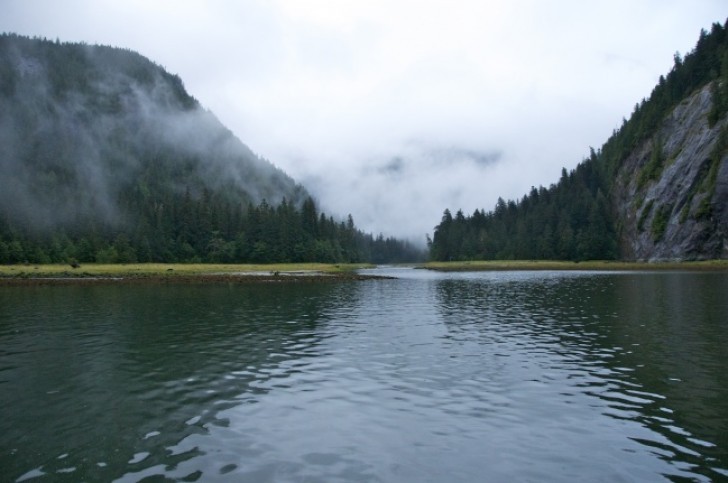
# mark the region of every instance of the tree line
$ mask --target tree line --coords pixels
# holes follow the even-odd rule
[[[667,76],[661,76],[650,97],[637,104],[629,120],[624,120],[599,150],[592,149],[590,155],[569,172],[564,167],[558,182],[547,187],[532,188],[522,199],[506,201],[499,198],[493,211],[475,210],[471,216],[458,211],[454,216],[447,208],[428,243],[432,260],[515,259],[552,259],[575,260],[620,258],[619,240],[620,226],[612,198],[615,176],[627,156],[641,143],[656,136],[660,123],[675,106],[697,89],[712,83],[713,104],[707,119],[711,127],[728,113],[728,22],[723,25],[715,22],[710,32],[703,30],[693,51],[683,57],[676,53],[673,67]],[[659,149],[654,149],[653,156],[639,173],[635,173],[641,186],[659,177],[665,161]],[[727,142],[721,142],[710,165],[716,167]],[[658,223],[652,228],[655,238],[665,229]],[[704,216],[703,209],[693,216]]]
[[[0,219],[0,263],[76,263],[87,262],[110,263],[161,262],[251,263],[312,262],[347,263],[361,262],[382,263],[419,261],[423,258],[422,250],[405,241],[368,234],[357,229],[351,216],[345,221],[337,221],[319,210],[311,197],[307,198],[300,208],[284,199],[279,205],[273,206],[264,201],[257,205],[239,206],[208,190],[195,200],[188,191],[177,200],[172,199],[151,201],[131,196],[126,200],[134,215],[126,218],[133,221],[109,226],[87,218],[52,231],[35,232],[5,218]]]
[[[306,190],[273,165],[256,155],[185,91],[181,79],[133,51],[0,34],[0,209],[0,263],[177,262],[375,262],[412,261],[423,257],[423,251],[404,241],[367,234],[357,229],[351,216],[343,222],[321,212]]]
[[[564,168],[560,182],[550,188],[532,188],[529,194],[517,201],[499,199],[494,209],[488,212],[476,209],[472,215],[466,217],[460,209],[453,217],[449,210],[445,210],[441,221],[435,229],[433,238],[428,241],[431,259],[445,261],[504,259],[559,259],[564,260],[615,259],[618,253],[614,226],[610,216],[609,207],[600,178],[593,168],[593,163],[583,163],[568,174]]]

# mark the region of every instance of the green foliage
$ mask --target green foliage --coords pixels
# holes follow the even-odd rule
[[[662,169],[665,163],[665,159],[660,140],[657,137],[653,142],[653,148],[651,152],[650,158],[646,164],[642,169],[638,177],[637,187],[639,191],[646,185],[648,181],[658,179],[662,171]]]
[[[0,263],[93,262],[116,263],[153,262],[375,262],[416,261],[422,257],[421,251],[406,242],[360,232],[350,218],[343,223],[319,212],[313,200],[284,173],[251,152],[186,92],[181,80],[140,55],[127,50],[80,44],[61,44],[2,33],[0,40],[0,165]]]
[[[709,196],[704,196],[700,201],[696,210],[695,215],[695,220],[708,220],[712,215],[712,205]]]
[[[714,82],[712,90],[713,102],[712,108],[708,115],[709,126],[712,128],[716,123],[728,113],[728,50],[725,50],[722,55],[720,66],[720,76],[717,81]]]
[[[445,210],[440,224],[436,227],[430,246],[430,255],[433,260],[446,261],[460,261],[478,259],[510,260],[515,259],[562,259],[566,260],[613,259],[617,256],[615,229],[611,221],[609,205],[603,193],[599,175],[594,169],[594,163],[583,162],[571,173],[564,172],[560,183],[549,188],[534,188],[518,202],[499,199],[493,211],[487,212],[476,210],[472,216],[465,216],[459,210],[454,218],[449,210]]]
[[[90,231],[78,228],[71,232],[56,232],[52,234],[21,235],[5,223],[0,224],[0,263],[69,263],[73,261],[107,263],[163,262],[216,263],[282,263],[319,262],[338,263],[361,262],[384,263],[421,261],[422,251],[409,243],[380,235],[376,238],[357,229],[350,216],[346,222],[338,222],[324,214],[314,219],[306,219],[303,212],[285,201],[274,207],[265,202],[245,208],[227,203],[213,195],[209,197],[187,201],[186,209],[164,211],[153,224],[146,222],[160,204],[141,205],[137,225],[122,231],[109,227],[97,228]],[[203,230],[201,216],[212,221],[208,229]],[[317,210],[313,200],[309,198],[305,203],[310,210]],[[186,224],[180,221],[189,215]]]
[[[721,131],[718,140],[711,153],[710,158],[710,166],[707,177],[707,183],[705,191],[709,193],[711,197],[714,193],[717,180],[718,170],[723,158],[728,152],[728,125],[725,125]]]
[[[673,68],[666,76],[661,76],[650,97],[637,104],[629,120],[624,120],[622,126],[612,134],[600,151],[599,157],[607,179],[610,183],[622,163],[638,144],[653,137],[659,124],[670,111],[694,91],[712,82],[714,94],[719,91],[717,100],[714,104],[710,117],[712,124],[724,117],[728,108],[728,37],[726,26],[715,22],[710,32],[702,31],[694,50],[683,57],[676,56]]]
[[[113,246],[109,246],[99,250],[96,254],[95,261],[98,263],[117,263],[119,258],[117,249]]]
[[[679,223],[682,224],[686,222],[689,215],[690,208],[689,203],[686,203],[683,207],[680,212],[679,219]]]
[[[666,205],[659,207],[653,218],[651,226],[651,232],[654,243],[660,241],[664,236],[672,209],[672,205]]]
[[[638,232],[644,232],[644,225],[648,216],[652,213],[652,209],[654,204],[654,199],[651,199],[644,207],[640,214],[637,225]]]
[[[257,206],[250,204],[244,208],[215,194],[209,194],[198,199],[188,198],[183,202],[172,197],[145,203],[140,200],[134,215],[143,221],[133,232],[109,226],[87,230],[77,227],[72,231],[57,231],[51,234],[24,234],[10,227],[9,223],[0,221],[0,263],[68,263],[72,261],[106,263],[162,262],[209,263],[284,263],[317,262],[340,263],[361,262],[384,263],[422,261],[422,251],[409,243],[392,238],[374,237],[357,229],[351,217],[345,222],[338,222],[322,213],[318,216],[306,218],[304,208],[299,209],[285,200],[275,208],[264,201]],[[318,212],[314,201],[310,197],[303,203],[310,215]],[[159,206],[178,207],[160,212]],[[146,222],[153,217],[154,223]]]
[[[717,180],[718,170],[723,157],[728,153],[728,124],[722,128],[718,139],[711,153],[709,158],[702,163],[697,179],[698,181],[692,186],[688,196],[687,202],[680,217],[681,223],[685,221],[689,215],[691,206],[696,195],[703,193],[704,195],[695,211],[695,219],[700,220],[704,220],[709,219],[712,214],[711,200],[715,192]]]
[[[713,82],[714,103],[710,121],[714,123],[724,118],[728,109],[728,26],[715,23],[710,32],[702,31],[694,50],[683,57],[676,53],[672,70],[665,76],[661,76],[649,98],[637,103],[629,121],[625,119],[598,151],[591,150],[590,156],[569,173],[565,168],[558,183],[547,188],[534,189],[520,201],[499,200],[492,212],[477,211],[470,217],[453,217],[447,209],[430,242],[430,257],[439,261],[511,259],[561,259],[565,260],[610,259],[619,257],[617,228],[624,221],[617,219],[609,201],[616,179],[616,174],[624,161],[642,143],[652,139],[653,147],[649,160],[637,175],[638,195],[633,202],[633,208],[640,211],[637,228],[642,233],[653,210],[653,200],[644,205],[644,188],[651,180],[658,179],[667,162],[656,130],[671,110],[697,89]],[[652,219],[651,232],[656,241],[664,236],[672,207],[661,207]],[[706,172],[705,189],[712,190],[715,182],[720,156],[713,156]],[[710,216],[710,205],[708,199],[697,209],[701,216]],[[689,213],[690,199],[681,213],[681,220],[686,219]]]

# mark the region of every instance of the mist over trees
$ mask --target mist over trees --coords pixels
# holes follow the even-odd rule
[[[181,198],[166,193],[155,195],[138,193],[124,200],[126,212],[135,216],[138,221],[132,230],[94,224],[55,229],[51,232],[31,233],[5,221],[0,226],[0,263],[44,263],[81,262],[118,263],[153,262],[259,263],[290,262],[322,262],[337,263],[360,262],[387,263],[399,261],[416,261],[422,258],[422,251],[409,243],[381,236],[375,237],[357,230],[351,217],[341,223],[318,211],[312,198],[307,198],[300,208],[284,199],[279,205],[273,206],[264,201],[257,205],[249,204],[244,207],[225,199],[223,195],[205,191],[199,199],[194,199],[186,192]]]
[[[712,83],[713,105],[707,119],[711,126],[728,114],[728,26],[715,23],[710,32],[703,30],[693,51],[683,56],[675,55],[673,69],[665,76],[661,76],[650,97],[637,104],[629,120],[624,120],[622,126],[614,131],[604,145],[570,171],[563,169],[559,181],[548,187],[534,188],[520,200],[499,200],[492,211],[476,210],[471,216],[458,211],[454,215],[447,208],[428,243],[432,260],[515,259],[562,259],[566,260],[615,259],[622,257],[619,245],[621,223],[617,216],[612,197],[616,174],[629,154],[641,143],[655,135],[660,123],[675,106],[696,90]],[[635,176],[642,185],[657,178],[666,163],[658,148],[649,161]],[[715,189],[715,174],[722,150],[728,149],[728,132],[724,132],[707,175],[712,177],[712,183],[706,183],[707,189]],[[651,229],[657,238],[664,229],[665,217],[656,216]],[[695,216],[710,217],[710,206],[705,206]]]
[[[289,262],[318,261],[335,262],[412,260],[422,254],[408,243],[368,235],[357,230],[351,218],[341,223],[319,211],[307,191],[266,160],[258,157],[185,91],[181,80],[135,52],[116,48],[63,43],[6,34],[0,35],[0,218],[0,263],[87,262]]]
[[[280,170],[251,151],[185,91],[181,80],[135,52],[116,48],[63,43],[3,34],[0,44],[0,263],[85,262],[296,262],[311,261],[344,262],[366,261],[380,263],[418,260],[422,255],[415,246],[393,239],[360,232],[351,218],[339,221],[321,212],[307,191]],[[519,200],[499,200],[493,210],[476,210],[471,214],[446,210],[429,241],[430,257],[435,260],[499,259],[616,259],[623,256],[619,242],[623,227],[616,213],[613,198],[616,174],[634,148],[655,136],[662,120],[679,103],[697,89],[711,84],[713,103],[707,122],[714,126],[728,114],[728,36],[725,25],[716,24],[701,33],[695,49],[684,56],[676,54],[673,67],[602,146],[550,186],[533,188]],[[651,159],[634,175],[642,186],[658,178],[667,161],[656,148]],[[647,228],[657,236],[663,231],[666,218],[658,213]],[[717,162],[710,161],[706,176],[714,181],[701,184],[700,189],[714,189]],[[711,207],[708,203],[695,212],[686,211],[686,216],[710,218]],[[728,131],[719,145],[728,150]]]

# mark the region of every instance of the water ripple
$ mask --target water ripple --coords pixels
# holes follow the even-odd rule
[[[130,481],[165,478],[184,481],[616,481],[669,479],[718,480],[728,476],[728,369],[720,342],[728,333],[727,280],[716,275],[551,273],[435,274],[419,271],[392,270],[402,278],[349,284],[313,284],[257,287],[159,286],[152,292],[140,287],[61,287],[0,292],[0,401],[7,414],[0,424],[1,466],[14,482],[32,479]]]

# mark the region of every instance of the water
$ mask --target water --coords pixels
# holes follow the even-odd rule
[[[355,282],[236,285],[127,285],[0,287],[0,481],[232,481],[236,482],[373,481],[399,482],[540,481],[708,481],[728,478],[728,274],[516,272],[441,274],[418,270],[388,269],[400,279]]]

